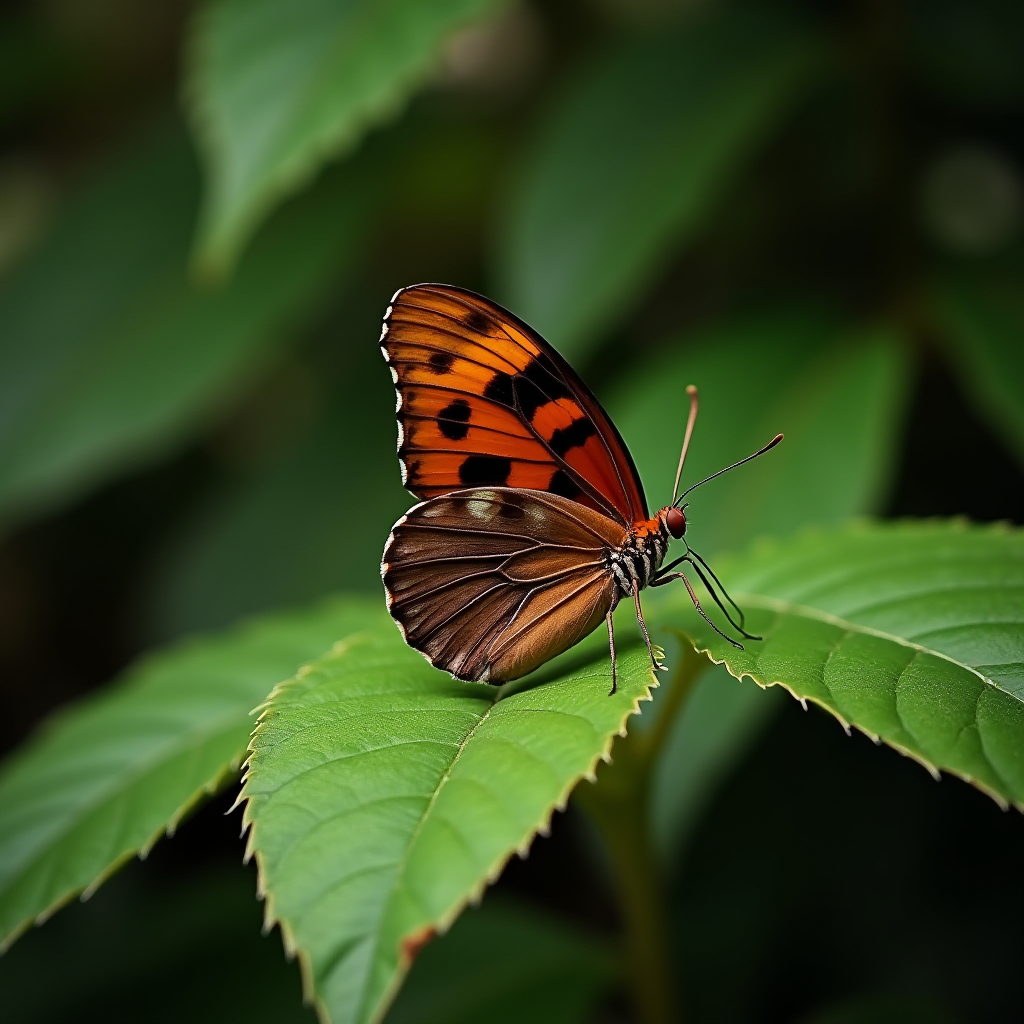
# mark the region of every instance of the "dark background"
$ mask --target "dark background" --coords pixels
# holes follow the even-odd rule
[[[856,734],[849,739],[830,717],[788,701],[715,794],[673,871],[679,987],[687,1021],[797,1022],[1014,1022],[1024,1019],[1024,821],[952,777],[936,783],[918,766]],[[523,80],[505,93],[434,88],[415,101],[402,120],[369,140],[384,153],[395,139],[459,132],[478,143],[473,168],[406,191],[404,206],[388,208],[355,273],[277,364],[224,402],[219,420],[151,460],[12,525],[0,548],[0,748],[11,751],[51,710],[106,683],[145,649],[174,635],[234,619],[235,608],[198,608],[175,595],[167,570],[187,537],[261,467],[302,446],[354,389],[376,388],[388,416],[390,381],[374,350],[380,316],[394,287],[427,278],[488,289],[488,245],[506,142],[527,130],[578,54],[634,28],[615,3],[560,2],[529,7],[540,41]],[[947,258],[920,223],[915,167],[942,145],[981,140],[1021,166],[1021,101],[985,104],[925,86],[896,59],[882,106],[895,123],[898,149],[881,184],[857,188],[821,169],[838,156],[823,143],[822,112],[835,98],[818,96],[765,149],[751,173],[769,190],[770,210],[746,213],[742,195],[713,232],[669,259],[632,315],[592,349],[580,368],[598,395],[616,383],[623,361],[656,351],[665,332],[706,324],[794,285],[825,293],[845,309],[862,313],[887,307],[903,260]],[[240,870],[239,814],[224,818],[232,792],[204,807],[143,864],[132,863],[86,905],[73,905],[21,941],[0,965],[0,984],[7,978],[11,1020],[312,1020],[298,1005],[298,970],[283,962],[277,934],[261,940],[252,868]],[[153,124],[175,121],[185,3],[5,2],[0,10],[0,111],[2,188],[16,170],[38,192],[40,238],[68,196],[106,155]],[[1024,472],[1008,441],[995,432],[940,343],[925,329],[911,341],[911,397],[894,444],[894,469],[878,511],[888,516],[960,516],[1024,523]],[[533,901],[599,933],[614,934],[615,913],[585,827],[571,809],[524,862],[514,861],[496,887],[514,900]],[[376,551],[367,539],[402,499],[385,415],[352,444],[381,444],[379,476],[342,482],[323,514],[343,516],[354,569],[294,584],[270,581],[238,613],[289,604],[335,588],[372,588]],[[809,5],[854,46],[868,4]],[[598,1019],[626,1020],[626,1005],[611,998]]]

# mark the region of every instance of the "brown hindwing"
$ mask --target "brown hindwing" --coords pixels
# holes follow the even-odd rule
[[[415,507],[397,523],[385,548],[382,572],[390,612],[400,626],[407,642],[436,666],[461,679],[499,683],[521,676],[575,644],[599,624],[614,600],[615,584],[606,562],[607,549],[623,545],[625,530],[607,517],[560,496],[506,488],[472,488],[433,498]]]
[[[627,449],[601,406],[567,363],[538,335],[503,308],[476,294],[446,285],[418,285],[397,292],[386,315],[380,343],[398,390],[399,452],[405,486],[419,498],[429,498],[467,487],[508,487],[541,490],[572,499],[628,525],[649,517],[640,481]]]

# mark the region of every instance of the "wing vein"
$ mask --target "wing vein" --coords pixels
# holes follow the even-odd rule
[[[567,602],[595,584],[600,582],[601,577],[599,573],[594,573],[579,587],[559,599],[529,622],[525,624],[505,640],[501,640],[501,633],[496,639],[497,645],[492,653],[494,661],[506,649],[508,645],[516,641],[526,630],[534,628],[538,623],[552,614]],[[516,616],[517,618],[523,605],[517,611]],[[533,588],[533,593],[542,588]]]

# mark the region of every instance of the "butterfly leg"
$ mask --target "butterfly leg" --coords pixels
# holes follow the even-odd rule
[[[616,694],[617,684],[616,661],[613,616],[613,609],[610,609],[606,615],[606,622],[608,630],[610,650],[612,679],[612,686],[609,692],[609,696]]]
[[[731,598],[716,576],[704,560],[694,552],[690,552],[701,564],[696,561],[687,558],[703,584],[731,625],[747,639],[760,641],[764,638],[750,633],[744,629],[745,619],[742,611]],[[728,601],[739,614],[740,622],[736,622],[701,569],[702,564],[718,586]]]
[[[639,587],[634,586],[634,599],[637,618],[642,631],[651,660],[654,671],[667,670],[667,667],[661,664],[655,656],[649,636],[648,630],[643,616],[640,599],[640,592]]]
[[[704,611],[687,577],[681,572],[675,572],[659,578],[652,582],[651,586],[660,586],[668,583],[675,579],[682,579],[697,611],[714,630],[731,644],[738,649],[743,650],[743,645],[737,642],[720,630],[710,619]]]

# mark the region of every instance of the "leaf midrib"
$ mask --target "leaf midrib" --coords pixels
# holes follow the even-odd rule
[[[497,693],[490,706],[466,734],[430,797],[408,841],[405,852],[402,857],[387,899],[383,905],[379,922],[383,922],[388,913],[395,895],[401,885],[413,849],[418,838],[436,803],[440,793],[447,782],[466,747],[478,730],[488,718],[499,702]],[[379,923],[374,932],[370,958],[371,965],[377,959],[382,929]],[[364,1010],[366,1003],[368,986],[373,972],[368,970],[361,987],[360,1012]]]
[[[919,652],[927,654],[946,661],[970,673],[989,686],[1024,704],[1024,698],[1004,687],[975,668],[945,653],[876,628],[853,622],[820,609],[764,595],[745,593],[740,597],[749,605],[784,614],[789,614],[818,620],[852,632],[878,637]]]

